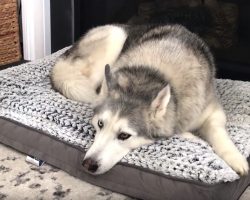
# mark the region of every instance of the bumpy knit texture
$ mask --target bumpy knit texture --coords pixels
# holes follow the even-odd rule
[[[11,119],[36,129],[53,136],[68,143],[82,148],[86,150],[89,148],[93,141],[95,131],[90,123],[91,118],[93,114],[91,105],[77,102],[68,99],[52,89],[49,76],[50,71],[58,56],[62,54],[66,49],[64,49],[43,59],[7,69],[0,72],[0,116]],[[179,136],[174,136],[170,138],[158,140],[152,145],[144,146],[134,150],[127,154],[121,161],[122,162],[146,168],[163,174],[186,179],[200,181],[206,183],[215,183],[233,181],[240,178],[224,161],[215,154],[210,146],[204,140],[191,140],[182,138]],[[218,79],[216,82],[219,98],[227,114],[228,121],[227,125],[227,129],[233,141],[246,158],[250,153],[250,83],[246,82]]]

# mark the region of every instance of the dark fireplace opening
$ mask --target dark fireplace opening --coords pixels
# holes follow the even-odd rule
[[[177,23],[183,25],[193,32],[197,33],[210,47],[215,57],[217,68],[217,77],[244,80],[250,80],[250,1],[246,0],[153,0],[94,0],[90,1],[86,0],[51,0],[52,46],[52,50],[55,51],[67,45],[71,44],[75,41],[90,28],[109,23],[126,23],[133,24],[156,23]]]
[[[193,32],[197,33],[210,47],[215,56],[218,67],[218,77],[246,80],[250,80],[250,13],[249,15],[250,5],[249,1],[239,1],[233,0],[229,1],[213,0],[140,0],[138,3],[138,11],[128,22],[137,24],[150,22],[151,23],[177,23],[183,25]]]

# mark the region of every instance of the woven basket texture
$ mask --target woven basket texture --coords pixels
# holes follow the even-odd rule
[[[0,0],[0,66],[6,64],[12,63],[20,60],[21,58],[20,44],[19,33],[19,29],[17,11],[17,4],[16,0]]]

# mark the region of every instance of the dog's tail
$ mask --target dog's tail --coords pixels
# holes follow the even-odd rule
[[[62,59],[55,64],[55,65],[52,70],[51,77],[51,81],[54,88],[55,89],[68,98],[77,101],[90,103],[94,103],[98,100],[99,96],[96,91],[95,84],[90,79],[87,75],[82,72],[80,66],[74,65],[71,63]]]

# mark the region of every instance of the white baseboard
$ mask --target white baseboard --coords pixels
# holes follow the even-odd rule
[[[50,16],[50,0],[21,0],[22,14],[22,18],[23,40],[23,51],[25,60],[34,60],[40,58],[42,58],[47,55],[51,54],[51,39]]]

